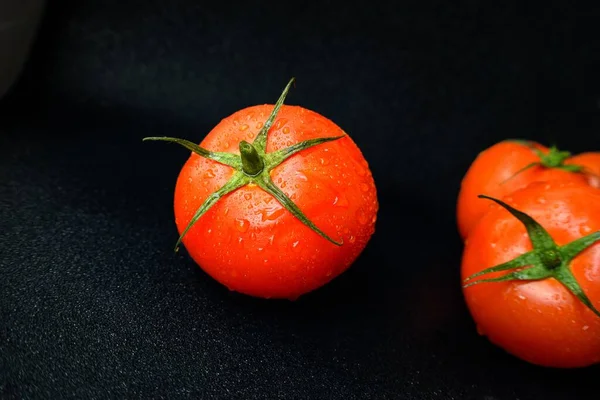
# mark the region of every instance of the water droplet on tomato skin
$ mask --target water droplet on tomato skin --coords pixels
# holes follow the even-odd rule
[[[304,181],[308,181],[308,177],[303,173],[299,171],[297,172],[296,173],[296,178],[299,180]]]
[[[243,233],[247,231],[249,227],[249,221],[244,219],[236,219],[235,222],[235,226],[238,231]]]
[[[356,241],[356,237],[352,235],[351,235],[348,240],[350,244],[351,243],[354,243]]]
[[[365,210],[360,209],[358,211],[357,209],[356,216],[357,220],[361,225],[365,225],[367,224],[369,220],[364,211]]]
[[[278,130],[279,129],[283,127],[288,122],[286,118],[281,118],[277,120],[274,127]]]
[[[333,205],[340,207],[348,207],[349,203],[345,196],[341,195],[339,195],[334,198]]]
[[[244,195],[244,199],[247,200],[251,200],[252,198],[252,194],[248,193],[245,193]]]
[[[363,192],[368,192],[369,190],[369,185],[368,185],[365,183],[361,183],[360,187]]]
[[[590,328],[588,327],[590,326],[586,325],[582,327],[582,330],[586,331]]]
[[[256,129],[261,129],[263,127],[263,123],[261,122],[257,122],[257,124],[255,126]]]
[[[244,131],[248,129],[250,127],[246,124],[243,124],[239,126],[239,129],[240,131]]]
[[[582,225],[579,230],[580,234],[585,236],[586,235],[592,232],[592,228],[587,225]]]
[[[281,208],[271,209],[264,209],[260,210],[261,218],[263,222],[269,221],[273,221],[277,219],[282,216],[285,212],[285,210],[282,206]]]
[[[288,127],[284,127],[283,129],[283,133],[285,134],[289,134],[290,130],[290,128]]]

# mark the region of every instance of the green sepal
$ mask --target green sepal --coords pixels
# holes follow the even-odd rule
[[[212,160],[231,167],[237,170],[241,170],[242,165],[240,156],[232,153],[220,152],[213,152],[205,149],[194,143],[184,139],[169,137],[145,137],[142,141],[161,141],[172,142],[180,145],[197,154],[202,157]]]
[[[240,172],[236,172],[226,184],[216,191],[207,197],[203,204],[198,209],[178,239],[175,246],[175,251],[177,251],[181,242],[182,242],[183,238],[195,223],[213,206],[224,196],[248,184],[250,181],[246,175]]]
[[[485,195],[479,195],[478,198],[484,198],[495,202],[504,208],[516,218],[525,226],[534,249],[541,250],[545,250],[555,248],[556,244],[552,238],[544,228],[532,218],[528,215],[514,208],[502,201]]]
[[[293,201],[279,188],[275,185],[268,175],[264,175],[263,179],[259,179],[255,181],[256,184],[272,196],[283,206],[297,218],[306,225],[318,234],[332,243],[339,246],[343,245],[343,241],[339,242],[336,241],[330,237],[311,222]]]
[[[286,98],[290,88],[295,79],[292,77],[284,89],[279,98],[275,104],[273,109],[271,113],[265,122],[263,126],[255,138],[253,144],[258,152],[264,154],[266,153],[267,135],[269,130],[274,122],[274,121]]]
[[[320,138],[311,139],[301,142],[280,150],[270,153],[266,155],[267,164],[269,165],[269,169],[271,170],[293,155],[299,152],[320,144],[339,139],[345,136],[341,136]]]

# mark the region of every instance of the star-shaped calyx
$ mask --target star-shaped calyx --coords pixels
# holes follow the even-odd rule
[[[214,205],[224,196],[248,184],[254,184],[272,196],[284,207],[302,222],[318,234],[337,246],[344,244],[331,238],[313,223],[307,217],[300,209],[271,179],[270,172],[276,167],[293,155],[314,146],[342,138],[344,135],[339,136],[310,139],[295,144],[283,149],[267,153],[267,134],[284,102],[294,79],[293,77],[287,84],[266,121],[252,143],[243,140],[239,144],[240,154],[209,151],[190,141],[183,139],[168,137],[145,137],[143,141],[163,141],[176,143],[203,157],[231,167],[235,170],[230,180],[219,189],[211,194],[207,198],[198,209],[180,236],[175,246],[176,251],[183,238],[195,223]]]
[[[580,238],[562,246],[557,245],[548,232],[536,221],[530,216],[497,199],[481,195],[479,197],[491,200],[503,207],[521,222],[525,227],[534,249],[512,260],[476,273],[465,279],[465,288],[474,285],[484,283],[516,280],[521,281],[536,281],[549,278],[553,278],[559,282],[600,318],[600,312],[593,305],[577,281],[570,268],[571,261],[579,254],[600,240],[600,230]],[[506,271],[511,271],[506,274],[495,278],[486,278],[473,281],[474,278],[491,273]]]
[[[559,150],[556,146],[552,146],[547,153],[542,152],[542,151],[534,146],[532,142],[520,140],[515,141],[530,148],[533,153],[539,158],[539,161],[532,162],[522,168],[501,183],[504,183],[529,169],[536,167],[541,167],[551,169],[552,168],[574,173],[590,173],[584,167],[574,164],[567,164],[565,163],[573,154],[567,151]]]

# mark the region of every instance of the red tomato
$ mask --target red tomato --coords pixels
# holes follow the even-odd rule
[[[463,292],[469,309],[480,333],[487,336],[490,341],[523,360],[539,365],[553,367],[580,367],[600,363],[600,298],[600,191],[585,184],[570,182],[538,182],[515,192],[503,200],[515,209],[511,212],[487,199],[481,199],[492,203],[488,213],[475,226],[466,242],[462,262],[462,279],[473,286],[464,287]]]
[[[513,141],[507,140],[496,144],[481,152],[471,165],[462,181],[457,203],[457,221],[460,235],[464,239],[468,236],[469,232],[476,223],[485,213],[489,207],[489,202],[478,198],[477,195],[484,193],[492,197],[501,198],[534,182],[554,180],[575,181],[585,182],[589,180],[585,174],[572,170],[578,168],[568,164],[564,161],[571,155],[567,152],[561,152],[554,148],[550,149],[534,142]]]
[[[217,200],[192,226],[183,237],[183,243],[190,255],[204,271],[231,290],[262,298],[283,298],[292,299],[322,286],[347,269],[364,249],[374,232],[378,203],[375,184],[367,162],[356,144],[341,128],[320,114],[301,107],[277,104],[253,106],[239,111],[222,120],[201,142],[201,148],[218,153],[228,153],[239,165],[230,166],[193,153],[181,170],[175,188],[174,202],[175,222],[182,235],[201,206],[210,199]],[[236,179],[241,179],[240,187],[215,199],[211,196]],[[299,143],[305,143],[304,149],[287,155],[286,150],[292,149]],[[277,154],[287,156],[279,165],[273,167]],[[260,149],[260,132],[265,135],[266,148]],[[281,104],[290,84],[280,99]]]

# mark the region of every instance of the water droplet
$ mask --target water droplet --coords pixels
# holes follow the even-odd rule
[[[493,248],[496,248],[497,244],[496,243],[492,243],[489,245]]]
[[[265,249],[262,247],[257,248],[258,251],[262,251]]]
[[[212,230],[210,227],[207,231],[208,234],[211,234]]]
[[[361,225],[363,225],[367,224],[369,220],[365,213],[363,209],[362,208],[356,211],[356,217],[358,221]]]
[[[308,181],[308,180],[307,176],[303,173],[299,171],[297,172],[296,173],[296,178],[303,181]]]
[[[224,211],[224,215],[227,215],[229,211],[229,209],[227,206]]]
[[[369,190],[369,185],[368,185],[365,183],[361,183],[360,187],[363,192],[368,192]]]
[[[211,169],[210,169],[206,171],[205,177],[208,178],[214,178],[215,176],[215,172]]]
[[[273,201],[273,197],[269,196],[267,197],[266,197],[263,199],[264,203],[269,204]]]
[[[356,241],[356,237],[352,235],[351,235],[348,240],[349,240],[350,243],[354,243]]]
[[[241,244],[243,243],[243,238],[241,237],[238,238],[238,243]]]
[[[258,122],[255,127],[257,128],[255,129],[261,129],[263,127],[263,123],[262,122]]]
[[[542,197],[538,199],[538,201],[540,204],[544,204],[546,203],[546,199]]]
[[[582,225],[579,230],[581,235],[586,235],[592,232],[592,228],[586,225]]]
[[[526,300],[526,297],[524,295],[520,294],[519,293],[518,298],[522,300]]]
[[[282,189],[286,187],[287,185],[287,184],[284,180],[280,185],[280,186]]]
[[[271,235],[269,238],[269,244],[272,245],[273,245],[274,240],[274,236],[276,235]]]
[[[588,331],[589,327],[590,326],[586,325],[582,327],[582,330],[586,331],[587,329]]]
[[[300,241],[299,240],[294,242],[293,241],[292,246],[295,250],[296,249],[298,248],[298,245]]]
[[[371,224],[375,224],[377,220],[377,216],[375,214],[372,218],[371,222],[373,223]]]
[[[341,195],[334,197],[333,205],[340,207],[346,207],[350,204],[349,203],[345,196]]]
[[[254,240],[256,239],[256,234],[257,233],[253,232],[251,234],[251,239]]]
[[[236,219],[235,225],[237,230],[241,232],[245,232],[247,231],[249,227],[249,223],[247,220],[243,219]]]
[[[320,158],[319,160],[321,164],[322,165],[324,166],[329,164],[329,160],[326,158]]]
[[[240,131],[244,131],[248,129],[250,127],[246,124],[243,124],[239,126],[239,129]]]
[[[247,136],[248,139],[253,139],[254,137],[254,133],[252,132],[248,132],[246,136]]]
[[[193,183],[191,182],[193,181],[191,177],[189,177],[188,180],[189,183]]]
[[[247,200],[251,200],[252,196],[253,195],[249,193],[245,193],[244,195],[244,199]]]
[[[204,180],[203,183],[204,186],[207,186],[209,182],[208,180]]]
[[[281,118],[277,120],[275,124],[275,129],[279,129],[283,127],[287,122],[287,119],[285,118]]]
[[[285,208],[281,207],[282,208],[270,209],[264,209],[260,211],[261,215],[261,218],[263,222],[269,220],[275,220],[280,217],[285,213]]]
[[[285,134],[289,134],[290,130],[290,128],[288,127],[284,127],[283,129],[283,133]]]

